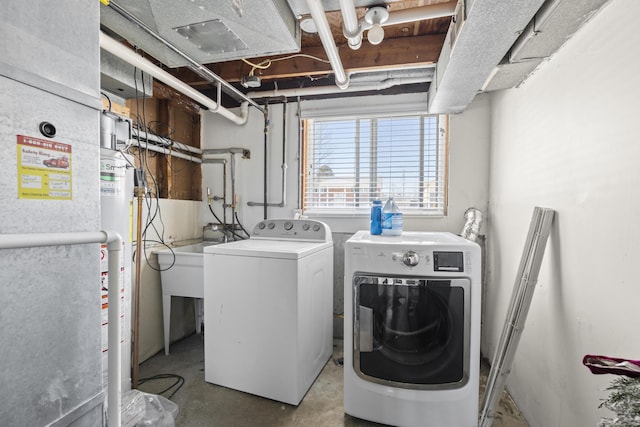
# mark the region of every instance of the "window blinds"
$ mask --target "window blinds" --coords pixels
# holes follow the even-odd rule
[[[367,214],[373,199],[385,200],[391,195],[405,214],[444,215],[446,208],[446,169],[447,131],[446,116],[413,115],[400,117],[376,117],[341,119],[305,119],[303,208],[306,213]]]

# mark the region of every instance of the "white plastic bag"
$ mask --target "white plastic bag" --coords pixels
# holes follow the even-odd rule
[[[179,408],[177,404],[161,396],[142,392],[138,390],[132,389],[124,394],[122,401],[122,426],[127,427],[141,427],[145,426],[164,427],[175,427],[175,418],[178,416]]]

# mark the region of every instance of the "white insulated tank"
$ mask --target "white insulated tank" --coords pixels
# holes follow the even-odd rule
[[[120,279],[122,296],[121,313],[121,329],[122,375],[121,389],[123,393],[131,389],[131,305],[132,249],[131,228],[133,188],[133,157],[126,155],[129,160],[119,152],[101,147],[100,169],[101,229],[119,233],[123,239],[122,264],[123,268]],[[108,308],[107,301],[108,266],[106,245],[101,245],[101,276],[102,320],[103,384],[107,384],[108,353],[107,338],[107,312]]]

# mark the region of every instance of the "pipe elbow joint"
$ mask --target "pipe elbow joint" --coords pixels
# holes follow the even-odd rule
[[[349,78],[347,76],[347,78],[343,80],[339,80],[337,78],[335,82],[336,84],[336,85],[339,89],[344,90],[348,88],[349,86]]]
[[[105,241],[107,244],[107,249],[110,251],[120,251],[122,248],[122,244],[123,240],[119,233],[114,231],[102,230],[105,236]]]
[[[343,25],[343,33],[344,37],[348,40],[348,46],[353,50],[358,50],[362,45],[362,38],[363,28],[359,25],[354,31],[350,31],[345,27]]]

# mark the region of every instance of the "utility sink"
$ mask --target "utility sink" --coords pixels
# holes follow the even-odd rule
[[[201,333],[204,314],[203,309],[204,290],[203,267],[203,248],[210,245],[217,244],[216,242],[203,242],[201,243],[155,251],[157,255],[160,268],[163,302],[164,341],[165,355],[169,355],[171,299],[172,296],[189,297],[194,298],[195,326],[196,333]]]

